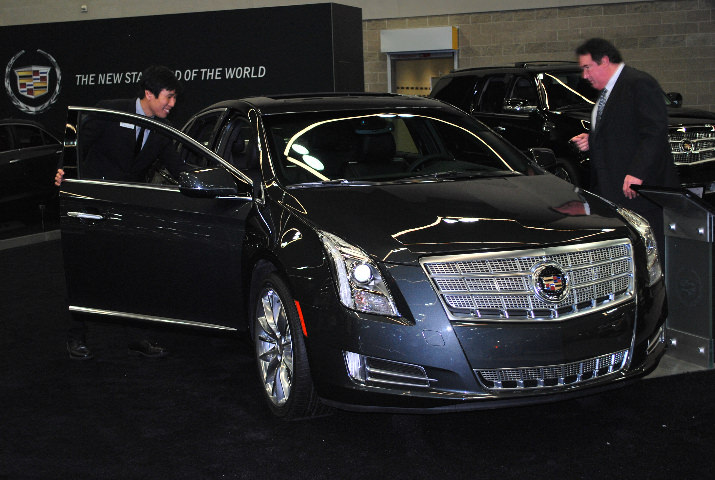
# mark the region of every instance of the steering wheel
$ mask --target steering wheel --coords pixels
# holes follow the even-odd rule
[[[407,172],[414,172],[418,170],[423,168],[427,164],[440,161],[451,161],[455,160],[444,153],[436,153],[427,155],[426,155],[416,160],[408,167]]]

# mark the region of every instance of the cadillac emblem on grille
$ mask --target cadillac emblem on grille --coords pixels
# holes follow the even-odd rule
[[[561,267],[554,263],[538,264],[534,269],[533,278],[534,290],[537,296],[543,300],[548,302],[557,303],[561,302],[568,294],[568,276]]]

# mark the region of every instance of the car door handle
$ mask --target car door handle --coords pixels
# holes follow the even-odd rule
[[[502,126],[496,126],[495,129],[496,130],[501,132],[506,131],[506,128]]]
[[[86,212],[79,212],[71,211],[66,214],[70,217],[83,219],[94,220],[103,220],[104,218],[102,215],[85,213]]]

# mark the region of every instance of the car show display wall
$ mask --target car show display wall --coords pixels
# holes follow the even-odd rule
[[[142,70],[151,64],[163,64],[174,70],[185,88],[171,117],[175,125],[181,125],[191,114],[210,104],[224,99],[267,94],[306,92],[361,91],[364,87],[363,74],[361,9],[335,4],[315,4],[300,6],[261,8],[167,15],[9,26],[0,27],[0,57],[4,78],[3,93],[0,97],[0,116],[32,119],[40,122],[61,137],[68,105],[92,106],[102,99],[132,97],[136,92],[135,84]]]

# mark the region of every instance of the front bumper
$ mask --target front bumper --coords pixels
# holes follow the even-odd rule
[[[394,266],[389,271],[399,287],[397,297],[403,317],[395,319],[352,312],[338,306],[303,306],[308,335],[306,339],[312,376],[319,394],[327,404],[354,410],[401,411],[443,411],[487,408],[552,401],[589,394],[627,384],[631,380],[643,377],[655,369],[664,352],[665,289],[662,281],[647,289],[642,289],[633,301],[621,304],[610,310],[559,321],[509,322],[487,321],[457,322],[449,320],[429,281],[418,267]],[[368,369],[370,374],[355,375]]]

